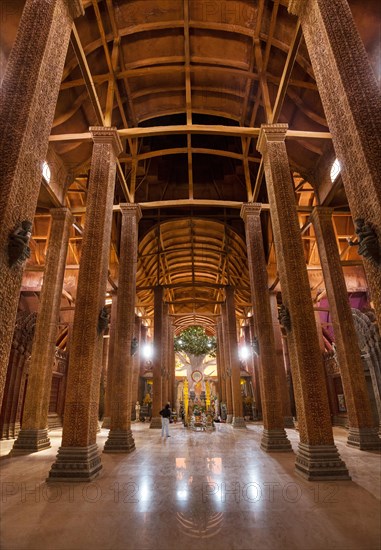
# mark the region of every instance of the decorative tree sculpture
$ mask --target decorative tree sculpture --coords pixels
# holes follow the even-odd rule
[[[216,355],[216,350],[217,346],[215,337],[209,337],[205,332],[203,328],[199,326],[190,326],[174,339],[174,348],[181,363],[187,370],[187,377],[189,384],[189,389],[194,392],[195,383],[199,382],[194,374],[200,372],[202,376],[199,375],[203,390],[205,390],[204,371],[206,367],[214,363],[214,359]]]

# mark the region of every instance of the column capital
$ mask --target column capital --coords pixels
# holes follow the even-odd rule
[[[306,8],[309,1],[310,0],[289,0],[288,8],[288,12],[291,14],[298,16],[302,16]]]
[[[51,208],[49,212],[53,219],[56,220],[64,220],[68,218],[72,224],[73,218],[72,214],[69,208],[65,207],[58,207],[56,208]]]
[[[142,216],[141,208],[139,204],[133,203],[120,203],[119,205],[122,215],[127,215],[127,214],[136,216],[136,222],[138,223],[140,220]]]
[[[281,142],[285,140],[286,135],[288,127],[288,124],[278,123],[280,124],[262,124],[257,143],[257,150],[263,154],[266,148],[267,142]]]
[[[93,143],[105,143],[113,145],[114,151],[117,158],[123,149],[121,141],[116,128],[114,127],[93,126],[88,129],[92,135]]]
[[[331,207],[315,206],[312,211],[311,215],[310,216],[310,220],[313,222],[319,220],[317,219],[322,219],[331,221],[332,220],[332,216],[335,210]]]
[[[72,17],[75,19],[85,14],[85,11],[82,2],[82,0],[68,0],[68,6]]]
[[[261,203],[243,203],[240,213],[241,218],[246,222],[248,216],[260,216],[262,205]]]

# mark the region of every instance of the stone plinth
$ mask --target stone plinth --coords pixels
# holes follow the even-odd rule
[[[13,455],[22,454],[26,454],[40,451],[45,449],[50,448],[50,441],[47,428],[43,429],[33,429],[29,430],[23,428],[19,433],[17,439],[14,444],[11,453]]]
[[[292,451],[291,444],[284,429],[283,428],[277,429],[268,429],[264,428],[261,440],[261,449],[267,452],[287,452]]]
[[[310,445],[303,443],[299,443],[295,467],[298,474],[310,481],[323,481],[350,480],[351,478],[348,473],[345,463],[342,461],[335,445]]]
[[[98,451],[98,447],[95,443],[84,447],[60,447],[58,451],[56,462],[52,465],[47,482],[80,482],[91,481],[98,476],[102,467],[101,460]]]
[[[233,416],[231,423],[232,423],[233,428],[246,428],[246,424],[244,419],[243,417],[239,417]]]

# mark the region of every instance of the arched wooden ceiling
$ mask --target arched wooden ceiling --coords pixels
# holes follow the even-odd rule
[[[214,317],[224,296],[223,286],[230,283],[237,288],[237,315],[244,318],[250,308],[243,225],[238,206],[249,199],[267,203],[261,159],[256,150],[256,132],[247,129],[260,127],[261,123],[287,122],[291,130],[286,141],[300,211],[300,222],[312,288],[320,291],[322,286],[313,232],[308,222],[308,209],[317,202],[346,208],[346,198],[339,177],[332,188],[327,176],[334,154],[312,68],[298,21],[287,12],[287,0],[111,0],[83,0],[86,15],[76,20],[67,57],[53,125],[48,157],[55,185],[42,185],[34,228],[33,253],[26,272],[27,282],[37,289],[41,276],[31,276],[43,269],[48,229],[47,208],[59,204],[71,206],[75,217],[70,243],[65,285],[74,299],[85,216],[87,187],[92,145],[88,129],[92,125],[116,126],[125,148],[119,160],[115,204],[131,200],[141,204],[144,215],[139,225],[140,234],[137,309],[146,319],[152,319],[153,307],[152,287],[159,283],[165,286],[165,297],[178,330],[196,322],[214,332]],[[376,73],[380,71],[378,0],[348,0]],[[1,67],[5,66],[25,0],[13,0],[0,37]],[[342,241],[352,234],[353,228],[349,215],[335,219],[342,258],[357,270],[358,256]],[[109,291],[117,288],[120,220],[117,212],[114,217],[110,260]],[[271,286],[276,287],[276,268],[269,215],[263,214],[263,225]]]
[[[175,326],[184,326],[184,316],[187,323],[195,324],[201,323],[210,327],[215,323],[214,317],[220,313],[219,305],[225,300],[224,288],[229,284],[236,288],[236,301],[237,313],[244,318],[246,312],[251,306],[245,242],[231,227],[219,222],[192,217],[178,219],[157,225],[143,237],[139,245],[137,280],[137,308],[143,310],[147,316],[153,316],[153,289],[158,284],[164,286],[164,298],[169,307],[169,313],[176,319]]]

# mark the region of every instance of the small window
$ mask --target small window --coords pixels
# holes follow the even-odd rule
[[[330,175],[330,176],[332,183],[335,181],[339,174],[341,170],[341,166],[339,160],[337,159],[336,158],[331,168]]]
[[[49,183],[50,183],[51,175],[51,171],[49,166],[47,162],[45,161],[43,162],[42,171],[42,175],[46,182]]]

